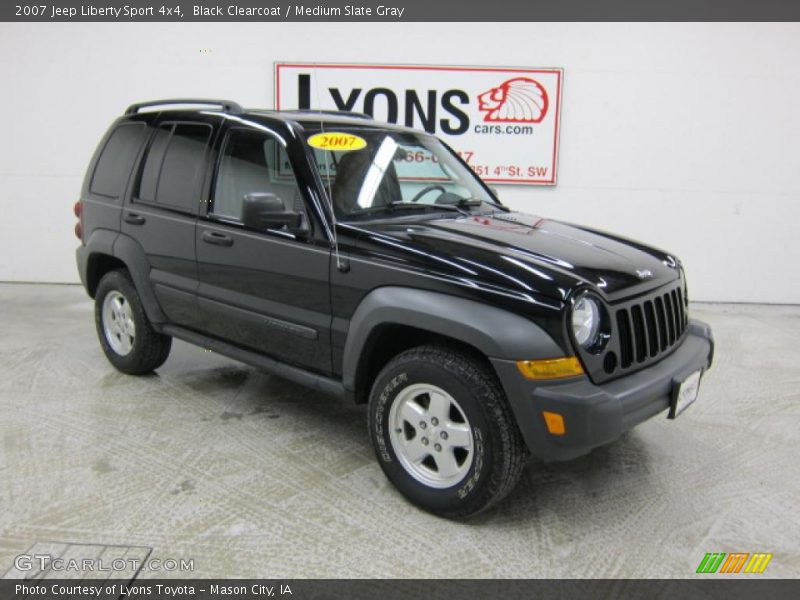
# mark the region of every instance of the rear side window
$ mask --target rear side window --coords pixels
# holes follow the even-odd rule
[[[124,187],[130,174],[133,163],[140,148],[146,137],[146,126],[141,123],[127,123],[117,127],[108,139],[97,162],[89,188],[92,193],[114,198],[120,197],[124,192]]]
[[[205,169],[205,159],[212,132],[211,126],[204,124],[177,123],[162,125],[156,132],[151,143],[143,169],[137,199],[186,212],[196,213],[199,204]]]

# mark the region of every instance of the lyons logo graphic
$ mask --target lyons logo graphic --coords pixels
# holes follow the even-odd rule
[[[697,568],[696,573],[705,574],[737,574],[741,573],[750,574],[760,574],[764,572],[774,554],[768,553],[706,553],[704,557]]]
[[[500,85],[478,96],[479,110],[485,112],[484,121],[490,122],[539,123],[546,116],[549,102],[547,93],[544,87],[534,79],[523,77],[518,77],[506,81]]]
[[[378,120],[426,131],[440,137],[454,149],[479,177],[488,183],[539,185],[555,185],[557,179],[561,99],[563,71],[557,68],[429,65],[277,62],[274,69],[275,109],[345,111],[367,114]],[[419,177],[429,177],[439,166],[419,164]]]

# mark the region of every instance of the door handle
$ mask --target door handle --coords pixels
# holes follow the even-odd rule
[[[129,212],[125,214],[123,218],[125,222],[136,225],[141,225],[145,223],[145,218],[138,214]]]
[[[204,242],[211,244],[228,247],[232,246],[234,240],[230,237],[221,233],[213,231],[206,231],[202,233],[202,238]]]

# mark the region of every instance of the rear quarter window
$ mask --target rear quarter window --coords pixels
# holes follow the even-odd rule
[[[145,139],[147,133],[145,125],[140,123],[127,123],[118,126],[107,139],[96,165],[90,184],[90,192],[111,198],[119,198],[123,193],[135,159]]]

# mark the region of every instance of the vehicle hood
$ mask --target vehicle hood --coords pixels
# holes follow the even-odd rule
[[[591,287],[610,300],[662,285],[679,277],[679,263],[673,256],[651,247],[607,233],[522,213],[511,212],[485,216],[475,216],[398,222],[389,220],[352,224],[360,231],[358,246],[367,251],[389,256],[440,272],[444,270],[461,279],[471,279],[525,292],[537,292],[562,301],[576,287]]]

